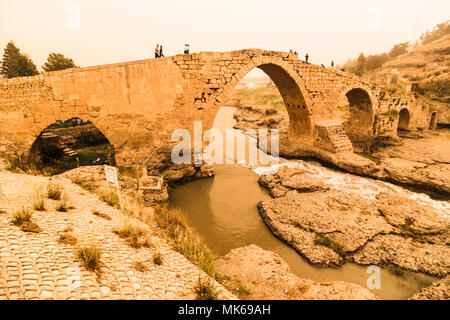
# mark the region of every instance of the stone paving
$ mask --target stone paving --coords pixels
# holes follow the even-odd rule
[[[14,208],[22,204],[31,205],[31,194],[38,184],[46,185],[49,178],[16,174],[0,170],[0,210],[0,228],[0,300],[7,299],[195,299],[195,294],[193,289],[200,275],[206,276],[202,271],[179,253],[172,249],[166,241],[156,236],[152,236],[153,247],[135,249],[131,247],[121,238],[113,232],[114,227],[120,225],[125,217],[121,212],[100,201],[97,197],[65,179],[58,180],[63,187],[69,203],[74,208],[64,213],[53,210],[57,201],[45,199],[47,211],[33,213],[32,221],[40,226],[42,233],[32,233],[24,232],[9,222]],[[58,242],[60,232],[69,227],[74,228],[72,233],[80,244],[87,240],[99,243],[102,249],[100,272],[96,273],[86,270],[76,256],[76,245],[62,244]],[[220,299],[232,299],[236,298],[217,283]],[[163,265],[153,264],[153,254],[157,250],[163,255]],[[135,269],[135,262],[142,262],[148,269],[142,272]],[[94,209],[109,216],[111,221],[92,214]]]

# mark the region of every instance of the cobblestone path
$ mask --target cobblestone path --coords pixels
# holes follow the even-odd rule
[[[68,198],[68,203],[75,208],[64,213],[54,210],[56,201],[45,199],[47,211],[34,213],[32,219],[43,231],[39,233],[24,232],[10,223],[13,208],[21,204],[31,204],[31,193],[38,184],[47,184],[48,178],[42,177],[16,174],[0,170],[0,299],[195,299],[195,294],[193,289],[200,274],[205,275],[201,270],[179,253],[173,250],[164,239],[153,236],[154,247],[134,249],[113,232],[114,227],[120,225],[125,217],[122,213],[99,200],[95,195],[91,194],[65,179],[58,180],[62,185]],[[62,231],[69,227],[73,229],[72,234],[78,239],[78,243],[88,240],[99,242],[102,248],[101,267],[99,273],[91,272],[84,268],[76,255],[76,245],[58,243],[58,239]],[[153,264],[153,254],[157,250],[163,255],[163,265]],[[218,284],[221,299],[234,299],[233,295]],[[109,216],[111,221],[92,214],[94,209]],[[146,271],[140,272],[134,266],[138,261],[147,267]]]

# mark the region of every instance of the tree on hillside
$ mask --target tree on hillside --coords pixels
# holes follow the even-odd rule
[[[65,57],[63,54],[57,53],[50,53],[47,59],[47,61],[42,67],[45,71],[49,72],[50,71],[62,70],[70,68],[75,68],[77,67],[74,62],[73,59]]]
[[[410,43],[409,42],[405,42],[403,43],[402,43],[394,45],[394,46],[389,53],[389,56],[392,58],[398,57],[399,56],[409,51],[407,50],[410,45]]]
[[[427,33],[421,35],[421,39],[423,44],[427,44],[434,41],[439,39],[449,34],[450,34],[450,20],[443,23],[439,24],[436,25],[431,32],[425,32]]]
[[[373,70],[381,67],[383,64],[389,60],[389,58],[388,54],[384,53],[382,54],[374,55],[370,55],[367,57],[366,68],[367,71]]]
[[[355,74],[359,76],[361,76],[365,73],[366,69],[366,66],[367,60],[363,53],[361,53],[358,58],[357,61]]]
[[[13,41],[10,41],[6,46],[4,50],[3,57],[1,63],[0,73],[6,77],[11,78],[25,76],[30,76],[38,74],[36,66],[32,61],[27,55],[21,53],[19,48],[14,45]]]

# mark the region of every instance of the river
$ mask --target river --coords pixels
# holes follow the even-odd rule
[[[178,187],[171,191],[170,198],[171,205],[183,209],[191,226],[196,229],[210,249],[219,255],[224,255],[234,248],[255,244],[264,249],[276,252],[288,263],[295,274],[301,277],[319,281],[340,280],[355,283],[365,287],[370,274],[367,273],[367,267],[347,263],[338,268],[328,268],[313,266],[288,245],[274,236],[264,223],[256,208],[259,202],[270,198],[268,192],[258,184],[259,175],[272,171],[277,167],[264,166],[251,168],[237,164],[232,165],[215,165],[215,178],[198,180]],[[345,173],[322,167],[318,163],[299,160],[281,160],[279,165],[284,165],[301,167],[333,188],[346,192],[355,192],[368,198],[372,198],[380,191],[395,191],[421,202],[433,205],[445,215],[450,211],[449,202],[431,200],[427,195],[412,192],[391,184]],[[382,268],[381,273],[381,288],[372,290],[380,299],[407,299],[422,288],[430,284],[435,278],[422,274],[404,271],[400,272]],[[218,129],[232,128],[234,124],[233,114],[234,109],[230,107],[222,107],[219,111],[213,126]]]

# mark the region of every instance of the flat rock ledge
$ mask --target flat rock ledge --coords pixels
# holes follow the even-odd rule
[[[307,175],[295,169],[281,168],[277,175],[261,177],[260,183],[269,189],[275,198],[258,203],[258,208],[262,218],[275,235],[290,245],[311,263],[329,267],[336,267],[348,261],[363,265],[376,264],[382,266],[393,265],[409,271],[419,272],[443,278],[450,272],[449,221],[431,206],[419,204],[413,200],[397,194],[380,193],[374,200],[363,198],[357,194],[324,189],[319,181],[305,179]],[[297,190],[319,190],[312,192],[301,192]]]
[[[219,272],[227,283],[228,288],[232,287],[236,288],[234,292],[244,299],[282,299],[305,300],[374,300],[378,298],[367,289],[355,284],[342,281],[318,282],[311,280],[301,278],[292,273],[288,264],[277,254],[273,252],[264,250],[255,245],[251,245],[244,247],[235,249],[231,251],[225,256],[217,260],[216,264]]]

